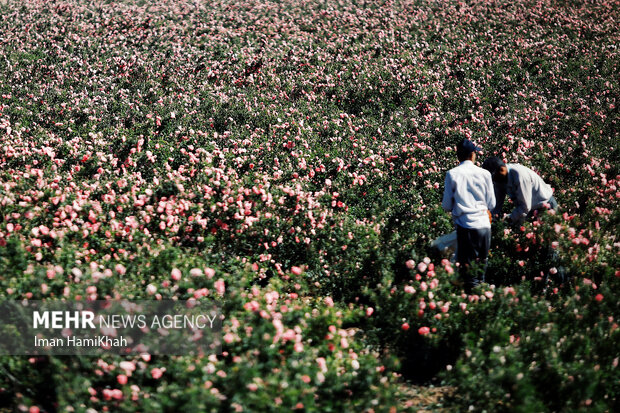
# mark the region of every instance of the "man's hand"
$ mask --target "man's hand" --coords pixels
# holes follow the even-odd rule
[[[514,228],[518,226],[519,224],[519,222],[513,220],[511,215],[509,214],[505,214],[503,218],[503,220],[506,226],[509,226]]]
[[[492,224],[493,220],[491,211],[489,210],[487,210],[487,211],[489,218],[490,223]]]

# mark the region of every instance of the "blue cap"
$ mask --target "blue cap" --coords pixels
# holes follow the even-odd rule
[[[476,146],[468,139],[465,138],[457,144],[457,153],[467,155],[473,152],[477,152],[481,150],[481,148]]]

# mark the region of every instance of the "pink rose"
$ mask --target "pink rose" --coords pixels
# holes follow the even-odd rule
[[[122,374],[119,374],[117,377],[117,381],[120,385],[124,385],[127,384],[128,379],[126,375]]]
[[[223,279],[218,279],[220,280],[215,281],[214,286],[218,294],[223,295],[225,291],[225,283]]]

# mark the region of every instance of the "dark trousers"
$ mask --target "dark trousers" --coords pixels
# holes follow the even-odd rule
[[[558,204],[556,199],[553,197],[555,196],[551,196],[551,197],[548,202],[550,205],[550,209],[556,210],[558,208]]]
[[[491,228],[477,229],[464,228],[456,225],[457,239],[457,255],[456,259],[459,264],[459,273],[464,283],[465,291],[470,292],[473,287],[485,281],[485,276],[488,254],[491,243]]]

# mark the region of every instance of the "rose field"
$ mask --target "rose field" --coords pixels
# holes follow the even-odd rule
[[[0,356],[0,412],[242,412],[293,411],[324,412],[466,411],[513,412],[620,411],[620,211],[620,3],[613,1],[549,0],[378,1],[350,0],[85,1],[0,0],[0,297],[4,300],[219,300],[223,314],[222,353],[200,356]],[[560,208],[516,227],[494,221],[486,283],[466,295],[456,281],[458,271],[450,256],[431,249],[431,241],[453,230],[452,218],[440,206],[446,172],[457,164],[455,144],[466,136],[484,149],[479,161],[492,155],[533,168],[552,186]]]

